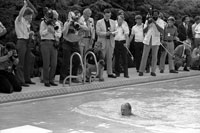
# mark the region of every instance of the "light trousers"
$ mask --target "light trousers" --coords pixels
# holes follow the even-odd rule
[[[157,57],[159,45],[155,45],[151,46],[153,45],[148,45],[144,44],[143,52],[142,57],[141,63],[140,66],[139,72],[145,72],[146,64],[147,64],[147,60],[149,55],[150,49],[152,49],[152,53],[151,66],[151,72],[154,72],[155,73],[157,65]]]

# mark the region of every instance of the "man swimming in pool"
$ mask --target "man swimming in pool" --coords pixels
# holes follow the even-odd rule
[[[121,115],[124,116],[132,116],[133,114],[131,110],[132,110],[132,108],[130,104],[131,103],[124,103],[126,104],[122,104],[121,107]]]

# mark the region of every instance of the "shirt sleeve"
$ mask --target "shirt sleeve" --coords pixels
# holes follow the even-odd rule
[[[133,26],[131,31],[131,35],[133,35],[134,37],[135,33],[135,27]]]
[[[46,24],[45,24],[43,20],[40,25],[40,36],[43,36],[47,35],[48,32]]]

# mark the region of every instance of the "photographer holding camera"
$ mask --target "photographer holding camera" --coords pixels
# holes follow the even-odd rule
[[[62,34],[60,22],[59,24],[58,19],[58,13],[54,10],[46,8],[48,10],[46,10],[44,18],[40,25],[41,46],[41,50],[43,63],[43,77],[44,85],[47,87],[53,86],[57,86],[58,85],[54,83],[54,79],[57,65],[57,57],[58,53],[57,49],[59,42],[59,40]]]
[[[80,23],[79,20],[81,15],[79,11],[77,10],[73,10],[75,11],[70,11],[68,14],[68,20],[65,22],[64,27],[62,33],[63,31],[63,36],[64,40],[62,45],[63,51],[63,59],[61,68],[60,73],[60,83],[63,83],[64,78],[69,75],[70,62],[70,58],[73,53],[76,52],[80,53],[79,42],[83,37],[84,36],[83,31],[88,30],[88,28],[87,26]],[[72,75],[77,75],[78,69],[80,62],[78,56],[74,56],[73,61]],[[76,79],[73,79],[72,82],[76,82],[76,83],[80,82]]]
[[[20,92],[22,89],[21,85],[18,82],[14,74],[13,73],[13,68],[17,65],[19,61],[17,53],[15,48],[15,44],[10,42],[8,42],[4,48],[1,44],[0,49],[0,82],[1,86],[0,88],[0,92],[7,93],[12,93],[13,91]]]
[[[158,17],[159,15],[159,11],[157,10],[153,10],[151,14],[147,16],[147,19],[144,26],[144,31],[146,34],[143,41],[144,45],[142,58],[139,71],[139,76],[143,76],[143,72],[144,72],[146,67],[148,55],[149,55],[150,49],[152,49],[152,58],[151,65],[152,67],[151,72],[151,76],[156,76],[156,73],[155,73],[157,65],[157,59],[158,49],[160,44],[160,40],[161,32],[162,34],[164,29],[165,23],[162,19]]]

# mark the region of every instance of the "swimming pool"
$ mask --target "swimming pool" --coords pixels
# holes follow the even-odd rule
[[[154,83],[138,85],[107,89],[98,91],[90,92],[68,96],[53,98],[25,103],[15,104],[11,106],[1,106],[0,112],[1,116],[0,121],[0,130],[23,125],[31,125],[51,130],[55,133],[200,133],[200,77],[193,77],[195,78],[190,78],[173,81],[165,81]],[[120,105],[126,102],[129,102],[132,107],[132,112],[137,116],[125,117],[120,116]]]

